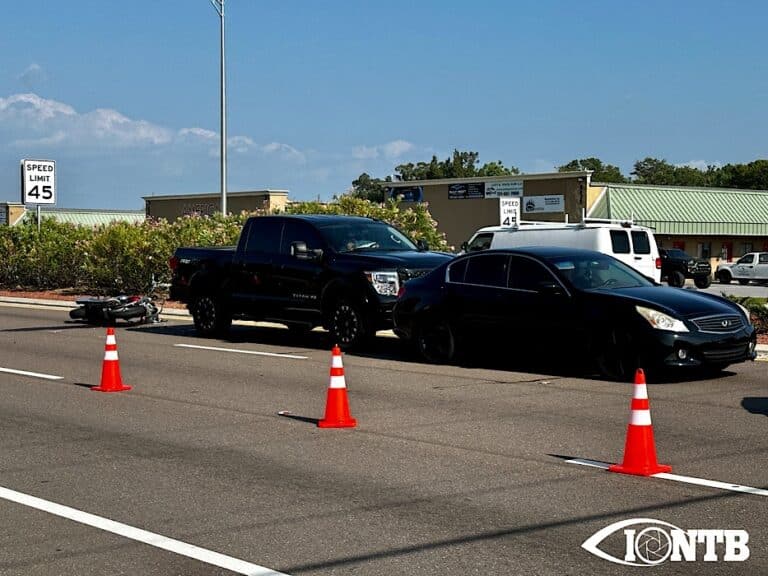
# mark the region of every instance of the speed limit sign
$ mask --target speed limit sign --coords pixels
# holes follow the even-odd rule
[[[519,224],[520,206],[520,197],[499,197],[500,226],[505,227],[513,227]]]
[[[21,200],[23,204],[55,204],[56,200],[55,165],[55,161],[49,160],[30,160],[26,159],[21,161],[22,194]]]

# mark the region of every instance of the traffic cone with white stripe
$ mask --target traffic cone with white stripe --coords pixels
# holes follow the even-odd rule
[[[344,372],[340,347],[334,346],[332,350],[332,360],[330,370],[330,380],[327,395],[327,400],[325,413],[325,417],[317,423],[320,428],[334,428],[355,427],[357,423],[355,419],[351,417],[348,401]]]
[[[106,336],[105,353],[102,370],[101,381],[99,386],[91,388],[91,390],[103,392],[116,392],[130,390],[130,386],[123,385],[120,370],[114,328],[108,327]]]
[[[640,367],[635,374],[633,397],[631,403],[631,414],[627,432],[623,464],[609,466],[609,471],[627,474],[650,476],[654,474],[671,471],[671,466],[658,464],[656,452],[644,371]]]

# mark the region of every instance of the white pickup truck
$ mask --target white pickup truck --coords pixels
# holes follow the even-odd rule
[[[717,266],[715,276],[721,282],[726,284],[736,279],[740,284],[747,284],[751,281],[762,283],[768,282],[768,252],[753,252],[745,254],[734,263],[722,263]]]

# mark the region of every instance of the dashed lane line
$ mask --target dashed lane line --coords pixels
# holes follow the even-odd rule
[[[650,476],[652,477],[720,489],[761,496],[768,496],[768,490],[730,483],[711,480],[668,473],[658,473]],[[567,463],[599,468],[607,470],[610,464],[603,462],[577,458],[566,460]]]
[[[0,367],[0,372],[24,376],[37,378],[49,380],[60,380],[64,378],[60,376],[33,372]]]
[[[145,544],[240,574],[248,576],[288,576],[283,573],[194,545],[111,520],[56,503],[6,488],[0,486],[0,498],[105,531]]]
[[[274,353],[258,351],[247,350],[218,347],[204,346],[188,344],[174,344],[175,347],[206,350],[215,351],[235,353],[272,357],[294,359],[306,359],[309,357],[296,355],[279,353]]]

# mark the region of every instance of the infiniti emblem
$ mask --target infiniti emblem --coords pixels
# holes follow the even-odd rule
[[[730,321],[728,320],[724,320],[721,322],[721,326],[724,327],[724,328],[729,326],[730,325]]]

